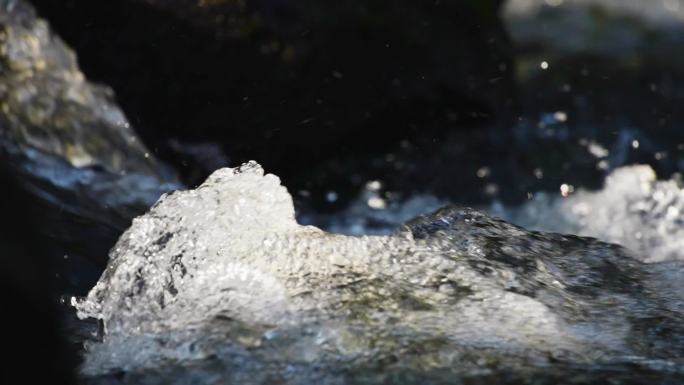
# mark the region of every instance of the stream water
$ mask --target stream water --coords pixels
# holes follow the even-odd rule
[[[328,384],[371,383],[558,383],[650,382],[675,383],[684,380],[684,297],[681,284],[684,274],[680,251],[682,224],[674,212],[683,208],[684,192],[675,181],[657,182],[648,166],[617,169],[599,192],[576,191],[552,197],[542,195],[517,208],[496,207],[492,210],[521,223],[626,243],[632,250],[591,238],[526,230],[472,209],[448,206],[400,225],[408,217],[441,204],[435,198],[417,197],[400,206],[381,209],[372,195],[375,183],[350,210],[352,220],[330,219],[325,226],[337,232],[374,232],[388,235],[340,235],[297,223],[291,197],[275,175],[266,174],[256,162],[238,168],[218,170],[199,188],[165,195],[146,215],[137,218],[112,250],[108,268],[86,299],[73,300],[81,318],[93,317],[102,323],[101,340],[88,342],[81,374],[91,383],[181,384],[196,383]]]
[[[313,1],[181,1],[131,0],[98,7],[87,1],[0,0],[0,179],[5,182],[0,247],[5,257],[0,282],[7,285],[9,350],[35,370],[36,362],[48,361],[44,374],[70,384],[69,370],[78,367],[78,382],[86,384],[544,384],[684,384],[684,113],[680,106],[684,98],[684,0],[495,0],[464,2],[340,2],[339,7]],[[31,383],[30,373],[16,366],[5,372]],[[65,339],[80,362],[61,360]],[[49,305],[61,294],[61,313]]]

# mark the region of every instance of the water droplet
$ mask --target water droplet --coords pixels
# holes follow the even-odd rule
[[[491,169],[488,167],[482,167],[478,169],[476,173],[477,177],[482,178],[488,177],[491,173]]]
[[[545,2],[548,6],[555,7],[559,6],[563,4],[564,0],[545,0]]]
[[[326,193],[326,200],[331,203],[333,203],[337,201],[338,199],[338,194],[334,191],[330,191]]]
[[[369,181],[366,185],[366,189],[370,191],[379,191],[382,187],[382,183],[379,181],[375,180],[373,181]]]
[[[384,209],[388,206],[387,205],[385,200],[378,196],[373,196],[367,200],[367,204],[370,208],[381,210],[379,209]]]
[[[566,197],[568,197],[573,191],[574,193],[574,186],[567,184],[566,185],[565,183],[560,186],[560,190],[561,196]]]

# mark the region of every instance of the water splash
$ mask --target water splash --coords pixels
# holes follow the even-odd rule
[[[618,368],[631,367],[630,376],[650,376],[655,371],[658,376],[682,378],[680,353],[684,347],[682,314],[674,287],[661,283],[662,272],[640,262],[618,246],[578,237],[530,232],[471,209],[448,207],[410,222],[388,236],[350,236],[331,234],[296,222],[291,197],[274,175],[268,175],[253,161],[236,169],[220,169],[197,189],[164,195],[146,215],[136,219],[111,252],[108,268],[86,299],[76,303],[80,316],[100,319],[104,326],[103,342],[89,345],[82,373],[96,383],[274,383],[304,384],[315,381],[326,384],[432,381],[439,384],[467,377],[478,383],[503,383],[547,376],[589,382],[585,376],[588,369],[599,379]]]
[[[518,208],[505,208],[499,205],[493,206],[491,212],[504,218],[527,228],[596,237],[602,240],[623,245],[634,251],[644,260],[650,262],[673,260],[684,260],[684,191],[677,180],[658,181],[654,171],[648,166],[631,166],[618,169],[608,176],[603,189],[595,192],[581,190],[564,199],[555,194],[541,193],[535,194],[533,200]]]

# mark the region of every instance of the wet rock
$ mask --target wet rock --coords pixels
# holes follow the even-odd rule
[[[355,237],[332,234],[295,222],[292,199],[275,175],[265,175],[259,165],[251,162],[239,168],[219,170],[197,189],[165,195],[147,214],[136,219],[111,252],[109,266],[87,298],[75,302],[81,317],[92,317],[103,321],[103,342],[89,345],[82,373],[90,383],[186,383],[190,381],[228,383],[450,383],[460,380],[472,383],[558,383],[602,383],[608,377],[617,383],[681,381],[684,340],[682,294],[676,287],[684,272],[682,266],[672,265],[665,269],[642,263],[623,248],[587,238],[529,231],[468,208],[447,207],[409,222],[391,235]]]
[[[79,68],[74,53],[51,31],[45,21],[37,17],[32,7],[23,1],[0,1],[0,135],[0,151],[3,179],[6,183],[18,186],[35,199],[31,207],[17,208],[21,215],[34,216],[36,226],[53,241],[78,244],[78,248],[90,257],[101,255],[111,244],[111,239],[129,224],[130,219],[154,202],[161,193],[180,186],[173,172],[156,160],[133,130],[123,113],[114,103],[112,91],[105,87],[88,82]]]
[[[172,157],[176,153],[165,144],[169,137],[185,142],[220,141],[233,165],[249,159],[258,159],[295,187],[348,186],[351,170],[363,174],[369,165],[368,156],[390,147],[402,140],[420,137],[433,140],[449,130],[476,127],[506,120],[513,96],[509,46],[497,14],[499,1],[438,2],[404,1],[387,2],[371,0],[332,3],[316,1],[176,1],[132,0],[98,4],[85,0],[61,2],[36,0],[35,4],[76,49],[87,74],[112,85],[129,115],[141,119],[144,139]],[[351,157],[361,161],[347,162]]]

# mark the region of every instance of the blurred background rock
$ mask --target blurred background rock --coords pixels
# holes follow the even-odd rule
[[[684,39],[684,2],[673,0],[636,1],[624,0],[511,0],[506,3],[504,17],[515,46],[516,77],[519,85],[523,120],[517,129],[522,138],[541,137],[553,143],[565,142],[570,148],[560,153],[567,164],[555,165],[545,174],[578,184],[587,184],[586,177],[594,165],[600,170],[609,170],[623,164],[642,163],[651,165],[662,178],[684,170],[684,135],[682,128],[684,117],[679,106],[683,100],[684,58],[680,47]],[[578,169],[584,162],[573,160],[575,153],[588,159],[597,158],[598,162],[591,161]],[[548,162],[549,158],[533,160],[542,168],[541,162]]]
[[[373,167],[369,157],[394,150],[400,142],[441,141],[449,131],[467,129],[471,131],[512,121],[514,99],[511,47],[498,15],[499,1],[391,2],[371,0],[324,3],[313,1],[153,1],[131,0],[96,4],[90,1],[42,1],[33,2],[59,33],[79,54],[79,61],[89,77],[113,86],[119,102],[138,129],[143,139],[163,159],[174,164],[190,185],[201,181],[215,165],[206,168],[182,143],[215,143],[232,165],[256,158],[270,171],[282,176],[290,188],[312,190],[312,201],[323,204],[326,190],[336,190],[342,203],[359,188],[349,177],[364,178],[389,171],[389,166]]]

